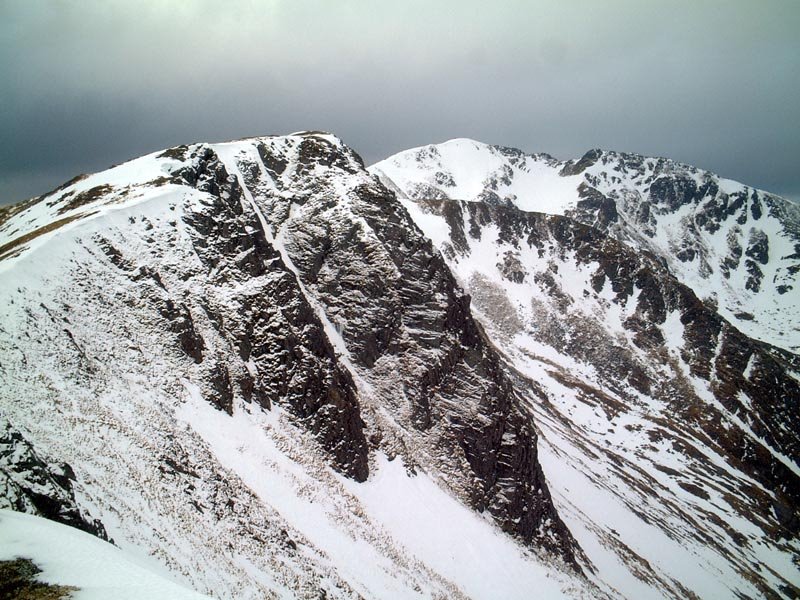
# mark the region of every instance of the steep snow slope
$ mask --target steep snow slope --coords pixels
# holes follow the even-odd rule
[[[667,159],[596,150],[589,151],[579,160],[562,162],[543,154],[530,155],[514,149],[486,145],[472,140],[460,139],[404,151],[371,167],[391,187],[410,199],[452,199],[514,205],[523,210],[566,216],[601,229],[637,249],[649,251],[662,258],[677,277],[703,299],[714,303],[721,314],[747,335],[797,353],[800,348],[800,326],[796,317],[800,312],[800,207],[776,196]]]
[[[193,592],[143,567],[117,548],[86,533],[42,518],[8,510],[0,510],[0,562],[23,557],[29,559],[41,570],[34,579],[45,583],[76,588],[69,597],[78,600],[127,600],[163,600],[201,600],[208,597]]]
[[[800,469],[800,439],[796,427],[800,397],[797,357],[745,337],[700,300],[653,257],[639,254],[600,231],[562,217],[525,212],[513,206],[440,200],[403,200],[416,223],[434,240],[464,288],[472,295],[474,311],[507,361],[539,427],[541,456],[559,511],[597,570],[594,575],[626,598],[695,597],[791,597],[798,592]]]
[[[468,302],[444,263],[393,196],[366,172],[358,157],[331,135],[306,133],[283,137],[177,147],[74,181],[3,218],[0,224],[0,410],[45,466],[43,472],[57,472],[56,460],[75,471],[69,489],[81,514],[99,519],[118,546],[144,560],[167,566],[184,584],[219,598],[304,597],[437,598],[529,597],[532,589],[551,597],[598,596],[601,592],[573,572],[584,558],[553,506],[537,457],[536,437],[528,413],[496,353],[472,318]],[[5,466],[24,484],[27,472],[18,460]],[[418,523],[407,524],[410,506]]]

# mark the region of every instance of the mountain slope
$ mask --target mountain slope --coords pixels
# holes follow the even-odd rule
[[[473,301],[473,310],[507,363],[537,422],[543,460],[560,513],[606,582],[623,594],[638,597],[793,597],[797,593],[800,460],[796,423],[800,406],[800,363],[793,338],[799,309],[791,287],[798,269],[797,208],[780,199],[672,161],[597,151],[570,162],[465,140],[408,150],[370,167],[402,200],[417,224],[434,242]],[[745,225],[753,244],[744,243]]]
[[[578,160],[559,161],[545,154],[527,154],[515,149],[487,145],[472,140],[460,139],[404,151],[371,167],[389,185],[411,199],[449,198],[458,200],[509,203],[523,210],[564,215],[602,230],[637,249],[649,251],[663,259],[675,275],[705,301],[715,304],[720,314],[747,335],[797,353],[800,348],[800,327],[795,316],[800,314],[800,207],[776,196],[667,159],[598,150],[592,150]]]
[[[289,136],[173,148],[73,181],[6,217],[0,225],[1,411],[41,457],[57,457],[75,469],[74,494],[80,509],[98,518],[119,547],[162,562],[196,590],[219,597],[490,597],[499,590],[507,597],[525,597],[534,586],[553,597],[601,593],[574,572],[586,561],[553,506],[538,459],[535,433],[528,413],[494,349],[472,317],[468,301],[441,258],[395,198],[368,173],[358,157],[333,136],[311,132]],[[425,512],[411,519],[401,511],[410,506]]]
[[[101,530],[140,561],[164,567],[194,590],[221,598],[486,598],[571,597],[682,598],[796,597],[800,546],[799,359],[793,351],[794,295],[777,287],[793,285],[792,228],[797,216],[781,200],[667,161],[595,152],[570,163],[462,140],[401,154],[368,171],[354,152],[328,133],[307,133],[172,148],[72,182],[0,216],[0,414],[9,424],[0,450],[6,505],[33,512],[38,497],[52,498],[51,516]],[[742,245],[739,263],[719,249],[722,234]],[[752,247],[733,228],[757,230]],[[767,320],[758,303],[780,315]]]
[[[543,459],[559,511],[605,582],[627,597],[681,597],[790,596],[797,591],[799,466],[797,420],[800,391],[797,356],[747,338],[699,300],[654,257],[639,254],[601,232],[564,217],[525,212],[513,207],[447,200],[404,201],[416,222],[438,242],[454,273],[472,296],[475,313],[505,358],[538,426]]]

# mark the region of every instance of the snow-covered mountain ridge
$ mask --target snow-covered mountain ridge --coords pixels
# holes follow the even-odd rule
[[[80,509],[102,522],[111,538],[123,548],[158,558],[198,591],[221,597],[484,597],[496,590],[520,598],[533,586],[545,586],[553,596],[601,593],[574,573],[586,562],[553,507],[538,460],[533,426],[495,352],[471,316],[469,303],[441,258],[394,197],[367,172],[359,158],[332,135],[315,133],[178,147],[76,180],[20,210],[0,225],[2,330],[2,412],[40,457],[57,457],[75,472],[72,488]],[[425,528],[411,528],[397,511],[384,512],[395,498],[431,513],[419,517]],[[481,545],[503,560],[480,560]]]
[[[463,138],[448,142],[407,150],[378,163],[370,169],[402,194],[415,199],[446,198],[494,203],[510,203],[523,210],[562,215],[601,229],[637,249],[650,251],[665,260],[671,271],[703,300],[715,303],[721,314],[748,335],[795,352],[800,351],[800,329],[796,317],[800,312],[800,207],[787,200],[669,159],[592,149],[578,160],[560,161],[545,154],[528,154],[515,149],[488,145]]]
[[[791,597],[797,592],[800,469],[798,465],[798,355],[747,336],[653,250],[637,251],[636,226],[609,209],[615,190],[584,184],[586,166],[494,148],[498,160],[518,161],[507,183],[498,178],[491,196],[468,142],[438,179],[459,193],[413,192],[413,177],[372,176],[355,153],[329,133],[307,133],[171,148],[77,180],[0,216],[0,412],[8,422],[0,447],[7,507],[43,514],[42,495],[55,499],[49,516],[102,530],[127,552],[168,569],[181,582],[215,597],[439,598],[620,597],[632,598]],[[553,215],[530,213],[533,191]]]

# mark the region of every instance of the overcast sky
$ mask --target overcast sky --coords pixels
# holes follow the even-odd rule
[[[370,163],[410,147],[462,136],[570,159],[595,146],[674,158],[800,200],[800,0],[613,1],[384,1],[225,0],[205,1],[83,0],[0,0],[0,204],[43,193],[78,173],[93,171],[160,148],[195,141],[209,141],[318,128],[336,133]]]

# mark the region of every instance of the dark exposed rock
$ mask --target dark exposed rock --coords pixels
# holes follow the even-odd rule
[[[434,180],[438,186],[446,186],[451,187],[455,185],[452,175],[448,173],[438,172],[434,174]]]
[[[63,463],[59,464],[46,462],[39,456],[29,442],[0,414],[0,507],[41,516],[87,532],[104,540],[108,540],[105,529],[99,520],[94,519],[77,505],[73,488],[75,475],[70,465]]]
[[[765,266],[769,260],[769,239],[763,231],[752,229],[748,241],[748,246],[744,254]]]
[[[192,241],[199,256],[210,272],[214,270],[222,281],[244,281],[259,276],[258,294],[251,292],[234,299],[238,307],[236,318],[225,323],[224,328],[243,359],[252,360],[258,371],[257,375],[243,374],[238,376],[242,391],[267,409],[274,403],[285,406],[315,435],[322,447],[332,454],[334,466],[359,481],[367,478],[367,445],[353,381],[347,372],[338,365],[335,353],[323,332],[323,326],[304,296],[294,276],[283,263],[279,254],[269,243],[256,214],[243,211],[243,193],[238,179],[228,173],[223,164],[210,150],[200,150],[193,172],[182,175],[210,194],[208,203],[200,210],[188,214],[183,218],[192,233]],[[228,412],[233,410],[233,378],[224,365],[216,365],[209,374],[210,382],[216,394],[213,400],[218,407]],[[308,136],[302,142],[301,153],[308,166],[331,144],[324,140]],[[209,307],[213,319],[220,323],[222,310]],[[274,160],[271,169],[280,168]]]
[[[257,151],[266,170],[274,177],[282,175],[288,165],[288,161],[279,155],[270,153],[263,144],[258,144]]]
[[[330,168],[339,169],[346,173],[353,174],[357,173],[364,168],[363,160],[352,150],[336,144],[323,136],[319,136],[309,133],[300,143],[298,158],[300,165],[297,172],[300,176],[308,173],[309,169],[317,165]]]
[[[177,335],[178,341],[183,351],[197,363],[201,363],[203,359],[203,352],[205,345],[203,338],[196,330],[194,324],[191,314],[187,306],[183,302],[178,306],[168,297],[160,309],[161,315],[170,321],[169,328]]]
[[[187,145],[181,145],[166,150],[159,154],[156,158],[168,158],[180,161],[184,161],[187,157],[187,154],[189,149]]]
[[[763,279],[763,273],[755,261],[749,259],[745,261],[745,267],[747,271],[748,277],[745,283],[745,288],[753,292],[758,292],[761,288],[761,283]]]
[[[117,248],[106,238],[98,235],[95,238],[97,245],[106,255],[112,264],[121,270],[128,272],[134,271],[135,265],[132,261],[124,257],[123,253]]]
[[[577,206],[578,211],[596,211],[597,219],[596,225],[602,227],[608,227],[609,224],[618,221],[618,214],[615,202],[602,194],[597,190],[581,182],[578,190],[581,200],[578,201]]]
[[[654,181],[650,186],[650,196],[652,201],[658,204],[663,205],[669,210],[673,212],[683,205],[695,202],[703,197],[702,193],[698,188],[694,179],[689,177],[671,176],[673,177],[660,177]]]
[[[738,239],[740,232],[739,228],[735,228],[730,231],[727,237],[727,240],[729,251],[728,255],[722,260],[721,269],[726,278],[730,278],[730,272],[738,268],[743,251]]]
[[[598,149],[592,149],[584,154],[584,155],[581,159],[574,163],[571,161],[563,167],[559,174],[562,176],[567,176],[576,175],[581,173],[594,164],[601,158],[603,151]]]
[[[763,211],[761,201],[758,192],[754,190],[752,194],[750,207],[753,220],[758,220],[762,217]]]
[[[497,265],[502,275],[510,281],[517,283],[521,283],[525,280],[526,272],[522,263],[519,258],[519,256],[509,251],[504,256],[503,262]]]
[[[224,364],[217,363],[212,369],[210,375],[210,386],[213,394],[210,400],[218,408],[231,415],[233,412],[233,406],[234,394],[231,382],[230,374],[227,368]]]

